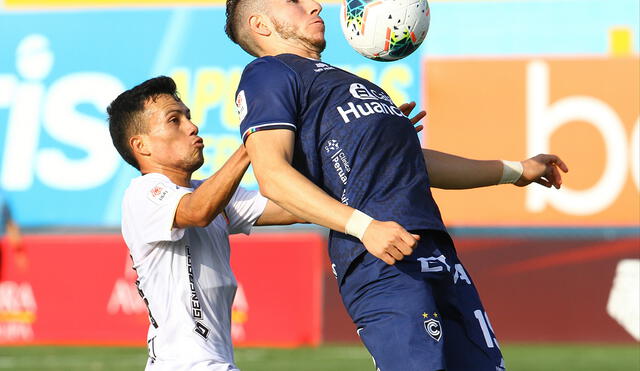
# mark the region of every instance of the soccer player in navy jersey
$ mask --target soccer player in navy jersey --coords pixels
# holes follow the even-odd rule
[[[366,80],[320,61],[320,55],[325,46],[324,24],[319,15],[323,7],[313,0],[227,0],[227,34],[246,51],[257,58],[245,68],[236,94],[242,137],[251,160],[262,194],[301,218],[331,229],[329,252],[345,307],[356,325],[358,333],[381,371],[468,370],[504,370],[504,363],[495,336],[471,279],[459,260],[429,187],[460,189],[507,183],[523,186],[536,182],[548,187],[561,185],[560,169],[567,172],[566,166],[556,155],[539,155],[521,162],[477,161],[421,148],[410,120],[402,112],[381,88]]]

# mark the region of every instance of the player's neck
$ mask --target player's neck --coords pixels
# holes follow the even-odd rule
[[[146,167],[141,167],[141,173],[143,174],[156,173],[161,174],[167,177],[173,183],[179,186],[190,188],[191,186],[191,178],[192,172],[186,172],[183,170],[165,167],[163,166],[148,166]]]
[[[274,56],[284,54],[293,54],[305,58],[316,60],[320,60],[321,56],[319,52],[303,46],[296,44],[284,42],[277,45],[265,51],[261,56]]]

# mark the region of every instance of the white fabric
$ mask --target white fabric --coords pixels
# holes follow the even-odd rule
[[[356,209],[353,212],[345,227],[345,233],[352,236],[357,237],[361,241],[368,227],[373,220],[370,216]]]
[[[202,181],[192,181],[192,188],[178,187],[162,174],[148,174],[132,180],[125,193],[122,206],[122,234],[129,249],[138,278],[138,286],[143,294],[152,318],[147,338],[149,351],[147,370],[238,370],[234,364],[231,337],[231,306],[238,286],[230,267],[229,233],[247,233],[264,210],[267,200],[258,193],[238,188],[225,210],[229,223],[223,214],[218,215],[209,226],[202,228],[195,227],[182,229],[172,227],[179,200],[200,185]]]
[[[515,161],[508,161],[502,160],[503,166],[503,171],[502,176],[498,184],[512,184],[519,180],[523,173],[523,166],[521,162]]]

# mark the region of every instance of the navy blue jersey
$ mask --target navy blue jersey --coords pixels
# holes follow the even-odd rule
[[[236,100],[240,116],[243,141],[254,132],[262,130],[283,129],[295,131],[295,147],[293,165],[296,169],[334,198],[381,221],[395,221],[408,230],[445,230],[439,211],[431,195],[428,176],[420,144],[413,126],[381,88],[370,82],[350,73],[319,61],[288,54],[258,58],[245,68],[238,89]],[[332,231],[329,254],[340,279],[352,260],[364,251],[364,247],[356,238]]]

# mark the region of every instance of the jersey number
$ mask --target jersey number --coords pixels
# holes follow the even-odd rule
[[[499,347],[497,339],[492,336],[493,330],[488,318],[486,312],[479,310],[475,310],[474,315],[478,321],[484,337],[487,347],[490,348]]]

